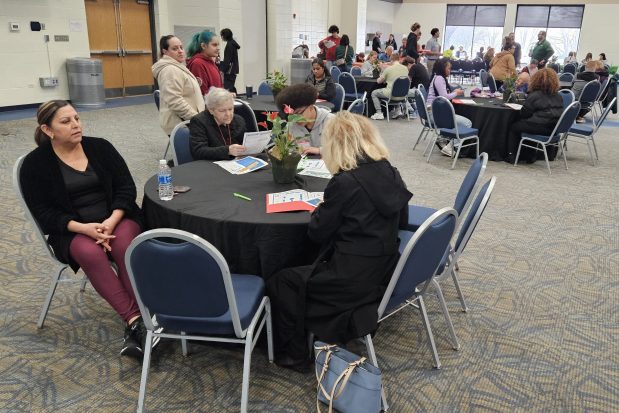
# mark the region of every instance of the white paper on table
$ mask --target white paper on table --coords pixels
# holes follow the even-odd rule
[[[459,99],[459,103],[463,104],[472,105],[477,105],[477,102],[473,101],[475,100],[467,99]]]
[[[269,201],[268,199],[269,204],[278,204],[299,201],[308,203],[315,206],[323,200],[324,192],[308,192],[304,190],[300,189],[296,189],[277,193],[268,194]]]
[[[332,176],[322,159],[311,159],[303,158],[299,164],[299,168],[304,169],[298,174],[301,175],[310,176],[327,179],[331,179]]]
[[[243,174],[251,172],[261,168],[267,165],[267,163],[261,159],[249,156],[243,158],[226,161],[219,161],[213,162],[232,174]]]
[[[245,154],[250,155],[261,153],[266,147],[269,143],[271,139],[271,131],[267,131],[253,132],[245,132],[242,146],[243,145],[246,149]]]
[[[524,105],[512,103],[504,103],[504,105],[512,109],[517,110],[521,110],[523,106]]]

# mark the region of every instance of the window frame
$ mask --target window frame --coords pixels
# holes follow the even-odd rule
[[[466,50],[469,55],[471,61],[476,52],[473,48],[475,38],[475,34],[477,27],[499,27],[504,28],[507,15],[507,4],[503,3],[489,4],[477,4],[473,3],[469,4],[463,4],[457,3],[455,4],[447,4],[447,9],[445,15],[445,21],[442,39],[442,50],[445,50],[451,46],[445,43],[447,39],[446,40],[447,27],[472,27],[473,29],[470,43],[468,46],[470,50]],[[461,7],[475,7],[475,9],[473,25],[452,25],[448,24],[448,10],[450,6]],[[503,23],[500,25],[493,26],[483,25],[477,25],[477,11],[479,6],[484,7],[499,7],[503,8]]]

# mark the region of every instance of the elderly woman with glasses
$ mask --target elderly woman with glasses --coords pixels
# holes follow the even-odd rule
[[[301,114],[307,121],[297,123],[291,126],[291,133],[295,136],[307,136],[309,139],[303,139],[299,142],[305,153],[317,155],[320,154],[321,138],[322,132],[328,120],[334,116],[329,110],[316,106],[317,93],[315,88],[308,83],[292,85],[282,90],[277,96],[277,104],[281,112],[286,104],[291,107],[297,114]]]
[[[212,88],[206,98],[206,109],[192,118],[189,124],[190,140],[190,150],[194,159],[214,160],[225,160],[244,154],[246,148],[242,145],[246,128],[244,118],[234,113],[234,99],[233,94],[223,88]]]

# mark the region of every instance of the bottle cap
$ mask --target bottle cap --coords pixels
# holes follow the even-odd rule
[[[159,165],[167,165],[167,161],[164,159],[163,159],[159,161]]]

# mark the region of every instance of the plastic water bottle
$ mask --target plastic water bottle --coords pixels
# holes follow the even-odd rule
[[[159,199],[164,201],[168,201],[173,199],[173,193],[172,176],[170,167],[167,165],[167,161],[165,159],[159,161],[158,182],[158,189]]]

